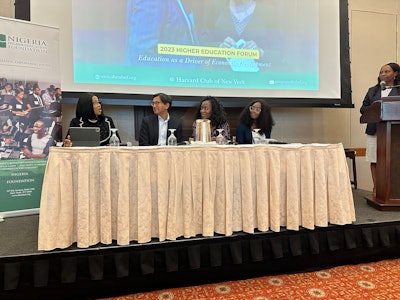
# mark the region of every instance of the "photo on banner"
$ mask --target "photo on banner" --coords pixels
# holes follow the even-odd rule
[[[0,212],[38,208],[40,204],[40,196],[45,166],[50,147],[55,146],[57,142],[62,140],[62,123],[60,74],[59,65],[59,29],[14,19],[0,18],[0,159],[0,192],[2,196],[0,202]]]

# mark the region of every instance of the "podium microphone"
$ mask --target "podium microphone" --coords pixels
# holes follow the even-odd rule
[[[382,80],[380,83],[381,90],[386,90],[387,86],[386,88],[386,82]]]

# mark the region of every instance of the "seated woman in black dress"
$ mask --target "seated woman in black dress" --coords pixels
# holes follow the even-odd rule
[[[249,103],[243,110],[240,116],[240,122],[236,129],[236,138],[238,144],[253,144],[253,129],[260,129],[258,133],[266,138],[270,138],[272,129],[275,123],[272,117],[271,110],[267,103],[262,99],[258,99]]]
[[[114,123],[111,117],[104,115],[102,107],[98,97],[91,93],[84,93],[79,97],[78,102],[76,108],[76,117],[70,121],[70,127],[100,127],[100,146],[108,145],[112,133],[110,129],[115,127]],[[70,147],[74,143],[70,139],[69,130],[66,138],[64,141],[64,147]]]

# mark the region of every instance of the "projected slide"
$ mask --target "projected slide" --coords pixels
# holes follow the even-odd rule
[[[313,0],[133,0],[120,1],[89,0],[72,0],[73,81],[78,84],[90,84],[132,86],[132,93],[136,86],[146,86],[211,89],[247,89],[263,91],[269,90],[308,91],[316,91],[320,89],[320,18],[319,1]]]

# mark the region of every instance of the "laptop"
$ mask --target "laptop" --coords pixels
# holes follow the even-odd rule
[[[69,132],[71,138],[72,144],[72,146],[94,147],[100,145],[100,128],[96,127],[70,127]]]

